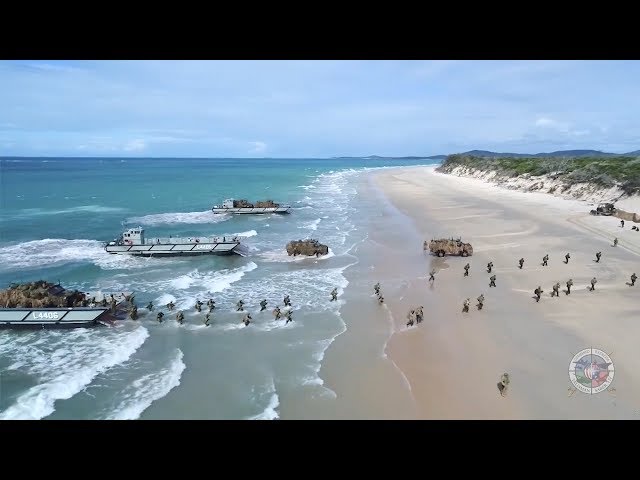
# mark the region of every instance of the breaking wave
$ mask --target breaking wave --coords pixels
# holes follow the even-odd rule
[[[137,217],[131,217],[126,220],[127,223],[145,225],[151,226],[167,224],[198,224],[217,223],[228,220],[232,217],[227,214],[214,214],[211,210],[201,212],[189,212],[167,213],[153,214]]]

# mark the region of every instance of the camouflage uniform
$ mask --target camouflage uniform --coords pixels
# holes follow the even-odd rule
[[[524,260],[522,257],[519,261],[519,268],[521,269],[523,268]]]
[[[465,272],[464,275],[464,276],[468,276],[469,275],[469,271],[470,265],[468,262],[464,267]]]
[[[572,279],[569,279],[566,284],[567,288],[567,295],[570,294],[570,290],[573,285],[573,283]]]
[[[559,296],[559,292],[560,284],[559,282],[554,285],[553,285],[552,297],[557,296],[555,297]]]
[[[496,287],[495,281],[496,279],[496,275],[492,275],[490,278],[490,282],[489,286],[492,287]]]
[[[543,261],[542,265],[544,266],[548,266],[548,261],[549,257],[548,254],[543,257]]]
[[[631,276],[631,286],[634,286],[635,284],[635,280],[636,282],[637,277],[635,273],[634,272]]]

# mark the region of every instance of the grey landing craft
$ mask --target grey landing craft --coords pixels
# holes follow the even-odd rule
[[[58,329],[85,328],[103,326],[113,327],[119,321],[126,319],[127,313],[125,297],[129,294],[125,293],[113,294],[116,301],[116,311],[112,312],[109,303],[104,308],[101,303],[103,298],[110,302],[111,296],[100,292],[89,292],[84,294],[88,298],[95,299],[95,303],[90,303],[85,307],[50,308],[42,307],[20,308],[0,308],[0,329]]]
[[[270,214],[268,213],[285,214],[290,213],[290,205],[276,203],[270,200],[264,201],[259,201],[254,204],[250,203],[246,200],[225,199],[222,205],[214,205],[211,211],[215,214],[233,213],[231,214]]]
[[[185,238],[176,237],[162,238],[145,238],[144,228],[138,227],[125,231],[119,238],[107,243],[105,247],[106,252],[113,254],[124,254],[148,257],[194,256],[203,255],[219,255],[238,254],[243,255],[247,251],[241,244],[243,237],[235,235],[208,237],[200,237],[196,236]]]

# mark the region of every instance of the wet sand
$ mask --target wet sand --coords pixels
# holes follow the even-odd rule
[[[445,419],[588,419],[640,418],[640,356],[637,352],[637,340],[640,336],[640,283],[630,288],[630,273],[640,274],[640,233],[629,230],[633,222],[627,222],[623,232],[616,218],[591,217],[587,203],[560,199],[547,194],[510,191],[477,180],[434,173],[431,167],[389,169],[372,173],[371,178],[408,222],[399,239],[381,217],[377,227],[371,230],[368,241],[380,252],[371,259],[369,283],[381,282],[394,332],[387,344],[387,355],[406,377],[415,406],[412,418]],[[610,354],[615,366],[615,376],[609,391],[591,395],[580,392],[570,393],[569,364],[575,353],[592,346]],[[431,238],[454,236],[473,244],[474,256],[435,258],[422,251],[422,242]],[[425,321],[409,329],[405,325],[408,308],[424,305]],[[496,385],[504,371],[512,376],[507,396],[501,397]],[[489,288],[488,261],[493,262],[497,288]],[[561,282],[560,298],[550,298],[553,283]],[[539,303],[535,302],[533,291],[539,285],[545,290]],[[476,311],[476,297],[485,294],[484,310]],[[464,298],[472,300],[469,314],[461,313]],[[563,293],[569,277],[575,282],[570,295]],[[433,285],[426,281],[432,266],[437,271]],[[599,280],[593,292],[587,288],[594,275]],[[471,265],[469,277],[462,277],[467,260]],[[549,253],[549,266],[541,266],[543,256]],[[615,235],[621,240],[617,248],[610,245]],[[518,258],[525,257],[524,269],[518,269]],[[602,251],[601,263],[595,263],[596,251]],[[563,263],[566,252],[572,254],[568,264]]]

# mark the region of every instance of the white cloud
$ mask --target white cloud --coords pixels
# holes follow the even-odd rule
[[[123,150],[126,151],[130,152],[137,151],[141,151],[146,149],[146,143],[144,140],[140,139],[136,139],[128,142],[123,146]]]
[[[569,124],[565,122],[558,121],[548,117],[541,117],[536,120],[535,125],[538,127],[555,129],[561,132],[567,132],[569,129]]]
[[[251,153],[263,153],[265,152],[267,148],[267,144],[263,142],[259,141],[253,141],[255,142],[250,142],[253,148],[248,152]]]

